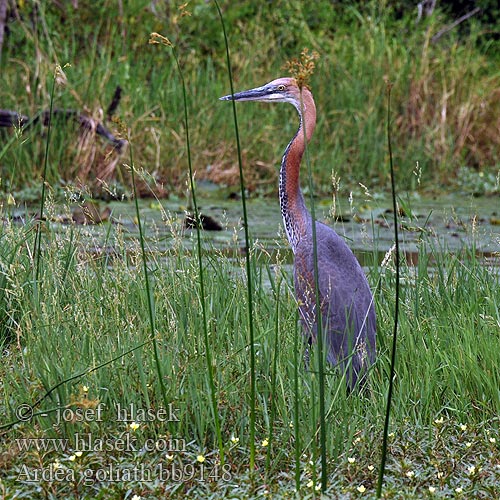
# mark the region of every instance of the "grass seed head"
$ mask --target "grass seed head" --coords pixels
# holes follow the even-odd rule
[[[283,68],[289,72],[292,77],[296,80],[297,84],[301,89],[305,86],[307,86],[315,68],[315,61],[319,58],[319,54],[315,51],[309,52],[309,48],[304,48],[301,53],[300,59],[294,58],[286,62]]]
[[[148,42],[148,43],[153,45],[158,44],[160,44],[173,48],[174,46],[170,40],[166,37],[158,33],[154,32],[150,34],[150,38]]]

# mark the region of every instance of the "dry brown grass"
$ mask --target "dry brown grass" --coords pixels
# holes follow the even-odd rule
[[[432,46],[428,37],[422,48],[420,59],[415,62],[410,79],[408,98],[403,104],[398,123],[401,132],[411,139],[422,140],[429,155],[434,157],[436,165],[444,171],[447,164],[472,166],[476,168],[488,167],[497,164],[500,156],[500,75],[485,77],[488,61],[477,53],[475,59],[468,57],[473,51],[465,44],[453,44],[448,51]]]
[[[239,185],[239,167],[237,161],[237,154],[235,150],[234,144],[225,144],[215,150],[207,149],[203,151],[203,155],[206,160],[207,167],[198,172],[200,178],[209,180],[217,184],[228,186],[235,186]],[[271,163],[265,162],[261,160],[254,160],[251,151],[247,149],[241,151],[245,180],[245,185],[248,191],[252,192],[261,186],[268,185],[277,185],[277,179],[278,173],[275,162]]]

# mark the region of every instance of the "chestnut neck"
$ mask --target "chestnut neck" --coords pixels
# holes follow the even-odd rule
[[[314,100],[310,91],[304,86],[298,100],[294,103],[300,118],[300,125],[297,132],[285,150],[280,168],[279,189],[280,205],[287,237],[294,253],[299,242],[306,234],[311,217],[306,207],[300,185],[300,165],[306,146],[306,139],[308,143],[313,134],[316,123],[316,112]]]

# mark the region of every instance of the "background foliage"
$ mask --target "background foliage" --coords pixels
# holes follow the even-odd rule
[[[229,32],[237,90],[259,85],[283,73],[283,64],[306,47],[319,51],[321,58],[311,83],[319,110],[319,125],[311,146],[311,155],[319,188],[330,193],[332,172],[342,177],[345,185],[386,186],[385,107],[385,80],[393,81],[396,165],[403,187],[457,185],[464,167],[494,176],[498,173],[500,134],[500,86],[497,13],[495,2],[438,2],[432,15],[419,17],[414,1],[338,2],[323,0],[313,3],[280,0],[272,2],[226,2],[223,8]],[[118,113],[129,129],[138,163],[165,187],[159,193],[184,189],[186,177],[180,118],[182,110],[181,89],[170,54],[147,44],[150,32],[158,31],[175,43],[188,84],[193,128],[193,159],[198,175],[229,186],[238,180],[229,107],[216,99],[228,92],[223,43],[215,7],[210,2],[195,0],[184,6],[167,0],[123,2],[104,0],[86,3],[23,1],[9,6],[0,72],[0,107],[33,116],[48,107],[50,87],[56,64],[67,65],[56,92],[55,107],[80,109],[102,121],[117,84],[124,89]],[[245,165],[249,188],[265,193],[275,190],[279,157],[297,125],[293,109],[262,106],[240,106]],[[82,144],[76,125],[60,123],[53,140],[49,181],[96,184],[95,177],[129,184],[119,162],[109,165],[109,150],[102,142]],[[39,180],[43,156],[43,130],[36,128],[31,131],[0,131],[7,145],[0,153],[3,190],[19,189]],[[482,8],[481,12],[434,39],[461,14],[471,11],[476,4]],[[119,127],[108,121],[107,125],[117,133]]]

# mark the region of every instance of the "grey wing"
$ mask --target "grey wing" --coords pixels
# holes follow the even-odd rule
[[[330,306],[327,310],[323,310],[322,319],[324,335],[328,346],[327,359],[332,365],[341,367],[342,372],[346,373],[349,379],[349,385],[354,386],[358,378],[364,375],[369,367],[375,360],[375,337],[376,323],[374,306],[371,293],[367,284],[365,288],[344,290],[336,287],[333,293],[325,289],[325,293],[330,293],[328,302]]]
[[[363,270],[352,252],[340,237],[335,233],[327,238],[323,238],[322,246],[318,265],[326,271],[319,273],[321,295],[324,302],[322,309],[325,335],[329,348],[327,360],[334,365],[340,365],[349,377],[349,385],[354,385],[359,376],[363,376],[367,369],[375,361],[375,339],[376,323],[374,301],[369,285]]]
[[[318,273],[323,335],[327,345],[327,360],[334,366],[339,366],[348,377],[348,383],[352,388],[360,376],[364,378],[367,369],[375,361],[375,340],[376,322],[373,298],[365,274],[352,252],[341,238],[333,230],[319,223],[317,227],[318,247]],[[296,254],[295,271],[295,284],[301,317],[307,335],[314,341],[317,335],[317,329],[315,309],[316,302],[314,294],[314,270],[311,251]]]

